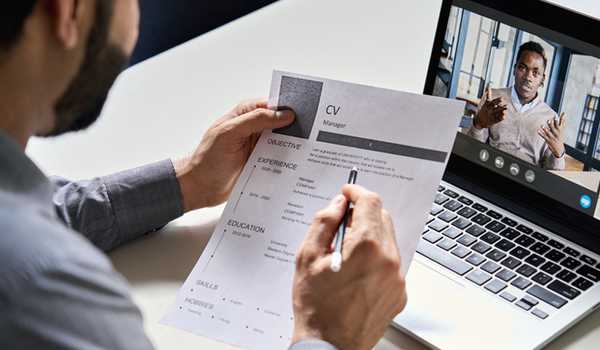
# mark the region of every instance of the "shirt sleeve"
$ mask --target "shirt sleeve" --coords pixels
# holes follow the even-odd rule
[[[100,249],[109,251],[142,235],[160,228],[183,214],[182,195],[171,161],[166,160],[107,176],[85,181],[74,182],[58,177],[50,177],[54,185],[53,204],[60,219],[70,228],[81,233]]]
[[[565,168],[565,154],[558,158],[554,156],[554,155],[550,150],[550,149],[546,147],[543,157],[542,162],[543,160],[543,168],[544,168],[548,170],[564,170]]]
[[[338,350],[337,348],[329,343],[322,340],[316,339],[306,339],[297,342],[291,345],[288,350]]]

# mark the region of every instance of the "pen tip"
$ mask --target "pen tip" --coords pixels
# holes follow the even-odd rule
[[[358,168],[357,167],[353,167],[352,170],[353,171],[358,171]]]

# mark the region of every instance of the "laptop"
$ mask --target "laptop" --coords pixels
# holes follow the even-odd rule
[[[600,306],[600,148],[600,21],[542,1],[443,0],[424,93],[466,101],[466,107],[448,167],[432,208],[407,279],[409,302],[406,310],[394,319],[394,325],[433,348],[448,349],[539,349]],[[505,104],[512,104],[507,119],[482,126],[475,128],[474,122],[485,103],[489,88],[493,98],[504,95]],[[552,153],[560,150],[561,143],[552,142],[554,150],[537,133],[541,123],[532,123],[530,118],[554,119],[564,111],[567,122],[563,129],[564,155]],[[538,92],[532,102],[527,96],[527,89]],[[543,84],[536,85],[535,77],[543,77]],[[527,43],[527,49],[519,57],[519,49]],[[545,65],[536,69],[545,55]]]

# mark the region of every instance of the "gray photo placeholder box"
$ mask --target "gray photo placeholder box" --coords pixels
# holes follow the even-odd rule
[[[292,109],[296,115],[295,121],[291,125],[272,131],[275,133],[307,139],[309,139],[311,133],[318,109],[323,86],[322,82],[282,76],[279,94],[278,109]]]

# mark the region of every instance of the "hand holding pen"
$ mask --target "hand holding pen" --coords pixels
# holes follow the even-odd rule
[[[406,306],[405,282],[400,270],[400,258],[396,243],[393,224],[389,213],[383,209],[380,196],[357,185],[345,185],[342,191],[343,195],[336,196],[327,207],[317,213],[296,256],[296,271],[293,284],[294,330],[292,342],[309,338],[316,338],[328,341],[340,349],[371,349],[382,335],[390,321]],[[334,273],[331,268],[334,238],[348,210],[348,203],[353,203],[353,208],[342,240],[344,248],[340,250],[344,267]],[[359,318],[366,322],[356,322]]]

